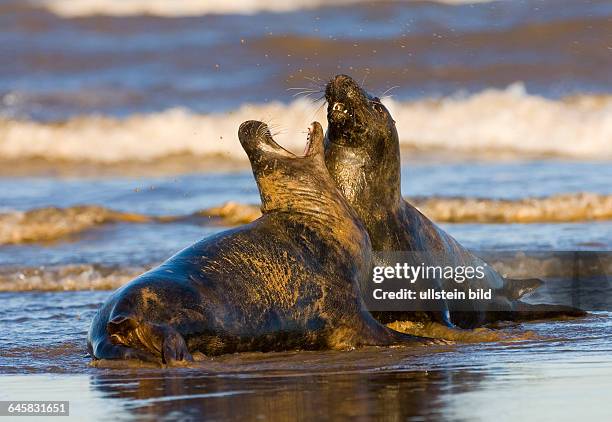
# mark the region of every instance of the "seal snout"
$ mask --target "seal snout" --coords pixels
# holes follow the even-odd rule
[[[294,157],[294,154],[284,148],[275,141],[267,124],[263,122],[254,120],[250,120],[242,123],[239,128],[238,134],[241,144],[249,157],[258,157],[260,158],[265,155],[271,153],[276,155],[280,155],[288,157]]]
[[[254,140],[252,139],[260,137],[263,135],[272,137],[271,136],[268,126],[263,122],[254,120],[250,120],[242,123],[239,128],[238,135],[240,140],[243,146],[245,141]]]
[[[238,135],[240,142],[244,149],[248,154],[254,151],[259,150],[261,145],[267,141],[267,140],[272,138],[268,127],[264,122],[253,120],[242,122],[238,130]]]
[[[354,117],[355,110],[360,103],[359,101],[363,96],[361,89],[357,83],[349,76],[340,74],[336,76],[327,84],[325,93],[328,104],[328,119],[330,123],[338,125],[348,122]]]
[[[337,92],[352,88],[358,88],[357,83],[349,76],[344,74],[340,74],[335,76],[335,77],[331,79],[326,87],[326,94],[329,94],[335,91]]]
[[[331,106],[335,103],[342,103],[347,104],[361,96],[361,89],[359,86],[350,76],[341,74],[336,76],[327,84],[325,92],[326,98]]]
[[[242,147],[249,157],[250,158],[254,157],[254,154],[259,154],[265,141],[266,136],[272,138],[270,134],[270,130],[265,123],[255,120],[247,120],[246,122],[242,123],[238,129],[238,138]]]

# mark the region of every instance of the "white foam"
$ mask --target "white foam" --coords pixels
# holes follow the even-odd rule
[[[188,154],[200,156],[222,155],[228,158],[246,160],[246,155],[239,144],[237,133],[239,125],[246,120],[256,119],[269,122],[272,129],[276,127],[284,129],[282,133],[274,137],[284,145],[297,151],[303,150],[307,135],[307,127],[314,119],[316,108],[310,101],[298,100],[288,106],[278,103],[259,105],[246,105],[230,113],[198,115],[182,109],[172,109],[164,112],[144,115],[135,115],[123,120],[99,116],[80,117],[60,124],[49,124],[30,121],[0,121],[0,156],[8,159],[43,158],[54,160],[84,160],[106,163],[129,160],[148,161],[171,155]],[[325,110],[322,106],[317,119],[325,120]]]
[[[426,100],[409,104],[390,101],[388,105],[396,121],[402,143],[426,149],[477,150],[500,150],[531,154],[551,154],[571,157],[612,159],[612,96],[584,96],[556,101],[528,94],[522,83],[516,83],[504,90],[486,90],[476,95],[459,98],[446,98],[436,101]]]
[[[136,267],[114,268],[106,268],[95,265],[86,264],[64,265],[46,267],[0,268],[0,292],[15,291],[30,291],[34,290],[47,291],[92,290],[111,290],[116,289],[147,270],[147,268]]]
[[[0,120],[0,158],[11,160],[42,158],[50,160],[87,161],[102,163],[114,163],[126,161],[151,161],[173,155],[220,156],[243,160],[247,160],[237,138],[237,129],[243,121],[253,119],[267,121],[278,134],[275,139],[297,153],[303,150],[306,141],[307,127],[315,119],[326,125],[325,108],[304,99],[299,99],[289,104],[273,103],[243,106],[229,113],[200,115],[179,109],[121,119],[97,116],[84,116],[61,123],[43,123],[31,121]],[[585,96],[555,101],[526,93],[521,83],[502,90],[487,90],[470,96],[402,102],[384,99],[396,121],[402,145],[434,151],[508,151],[518,154],[548,154],[584,159],[612,159],[612,96]]]
[[[94,15],[105,15],[120,16],[141,15],[145,14],[170,17],[185,16],[193,16],[209,14],[252,14],[260,12],[286,12],[304,9],[313,9],[323,6],[341,6],[351,4],[373,2],[364,0],[217,0],[82,0],[34,0],[55,14],[65,17],[72,17]],[[457,4],[486,2],[491,0],[437,0],[438,3]],[[403,0],[407,2],[416,0]]]

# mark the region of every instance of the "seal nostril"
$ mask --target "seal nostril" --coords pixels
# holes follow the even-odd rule
[[[334,78],[334,82],[338,84],[341,84],[348,83],[352,82],[352,78],[350,76],[343,74],[339,74]]]

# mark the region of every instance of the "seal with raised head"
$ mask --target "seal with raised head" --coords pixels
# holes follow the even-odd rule
[[[323,154],[323,131],[319,123],[313,123],[309,131],[309,143],[305,156],[299,157],[285,150],[274,141],[266,124],[249,120],[240,126],[239,139],[250,160],[262,201],[262,217],[252,223],[208,237],[179,252],[161,265],[138,277],[112,294],[94,317],[88,336],[89,352],[94,359],[137,359],[171,364],[191,360],[195,351],[210,355],[246,351],[274,351],[292,349],[343,349],[366,345],[385,345],[410,342],[427,342],[422,339],[393,331],[377,322],[364,308],[358,289],[359,278],[367,277],[371,261],[371,246],[366,230],[335,185],[325,166]]]
[[[490,302],[477,300],[453,300],[438,302],[435,310],[422,313],[404,312],[372,312],[378,320],[385,323],[401,319],[411,320],[423,318],[461,327],[469,328],[500,320],[526,320],[547,317],[584,315],[583,311],[571,307],[551,305],[529,305],[517,299],[541,285],[541,281],[536,279],[518,280],[505,279],[489,266],[462,246],[405,200],[401,197],[399,140],[394,120],[379,98],[369,95],[350,76],[338,75],[327,84],[325,94],[327,105],[328,128],[325,144],[325,161],[330,173],[348,201],[367,228],[374,252],[418,252],[420,257],[428,254],[430,263],[440,261],[453,266],[485,267],[485,276],[481,279],[473,279],[461,284],[441,278],[423,283],[416,283],[417,288],[425,289],[432,286],[448,290],[457,289],[467,293],[469,289],[492,289],[495,298]],[[420,262],[410,263],[417,266]]]

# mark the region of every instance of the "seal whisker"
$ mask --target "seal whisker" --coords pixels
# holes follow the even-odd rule
[[[312,95],[318,92],[314,91],[310,91],[312,92],[300,92],[293,95],[293,97],[295,97],[304,94],[304,98],[307,98]]]
[[[320,112],[321,108],[327,104],[327,100],[326,102],[325,97],[322,97],[314,101],[315,103],[319,101],[323,100],[323,101],[320,106],[316,109],[314,114],[316,115],[317,114]]]
[[[324,106],[326,105],[327,101],[325,100],[325,96],[320,97],[320,98],[313,100],[314,105],[315,104],[320,101],[323,100],[324,100],[317,108],[312,114],[309,119],[310,120],[316,120],[316,117]]]
[[[319,78],[315,79],[314,77],[309,77],[305,76],[304,78],[312,83],[318,88],[322,91],[324,90],[326,82],[323,81]]]
[[[394,89],[401,87],[399,86],[395,85],[397,86],[393,86],[384,91],[383,93],[378,96],[380,97],[384,97],[386,94]]]
[[[286,129],[283,129],[280,124],[274,122],[270,119],[264,122],[267,128],[267,135],[273,138],[279,135],[286,133]]]
[[[267,125],[270,129],[275,131],[279,129],[280,128],[280,124],[276,123],[271,120],[268,122],[266,122]]]
[[[293,95],[294,96],[306,93],[310,93],[310,94],[314,93],[318,93],[320,91],[315,90],[305,89],[301,89],[301,90]]]
[[[258,126],[257,125],[256,131],[254,135],[256,137],[268,136],[272,137],[270,130],[273,126],[271,123],[267,122],[262,122],[265,123]]]
[[[324,82],[321,82],[317,83],[316,81],[312,80],[311,81],[312,85],[309,89],[315,92],[322,93],[324,94],[326,85]]]
[[[365,71],[367,72],[365,72],[360,85],[361,86],[365,88],[366,85],[365,84],[367,77],[369,76],[369,72]]]

